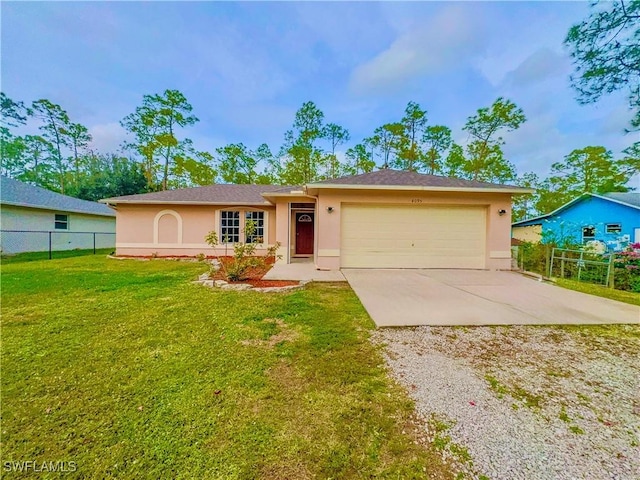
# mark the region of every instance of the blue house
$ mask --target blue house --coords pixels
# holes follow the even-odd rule
[[[584,244],[590,241],[596,241],[603,242],[609,251],[618,251],[623,249],[631,243],[640,243],[640,193],[616,193],[598,194],[586,193],[576,198],[548,214],[534,218],[512,223],[512,237],[520,240],[532,242],[547,242],[554,241],[560,243],[567,241],[578,244]]]

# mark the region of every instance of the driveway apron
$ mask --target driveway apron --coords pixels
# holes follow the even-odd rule
[[[475,325],[534,325],[557,324],[610,324],[621,323],[640,324],[640,307],[573,291],[534,280],[514,272],[465,270],[342,269],[343,274],[378,327],[430,325],[434,326]]]

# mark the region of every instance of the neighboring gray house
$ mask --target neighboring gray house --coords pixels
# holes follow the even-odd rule
[[[52,250],[91,249],[94,245],[94,236],[96,248],[115,248],[115,211],[106,205],[67,196],[38,187],[26,184],[0,175],[0,249],[3,254],[8,254],[48,250],[50,240]]]

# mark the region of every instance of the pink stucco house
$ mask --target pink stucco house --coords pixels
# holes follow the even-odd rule
[[[223,184],[111,198],[102,201],[116,208],[116,254],[130,256],[197,256],[200,252],[210,256],[215,252],[204,242],[205,235],[213,229],[227,243],[216,248],[219,255],[232,254],[232,243],[253,240],[245,238],[244,225],[249,218],[259,226],[254,239],[263,245],[262,252],[270,245],[281,242],[280,261],[289,263],[296,258],[308,258],[320,269],[361,268],[437,268],[510,269],[511,195],[531,192],[525,188],[385,169],[370,173],[318,182],[298,187]]]

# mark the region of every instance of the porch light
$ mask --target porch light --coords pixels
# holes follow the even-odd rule
[[[331,206],[327,207],[326,209],[328,213],[332,213],[334,210],[335,209]]]
[[[498,212],[499,216],[502,216],[506,214],[506,210],[504,209],[499,209]]]

